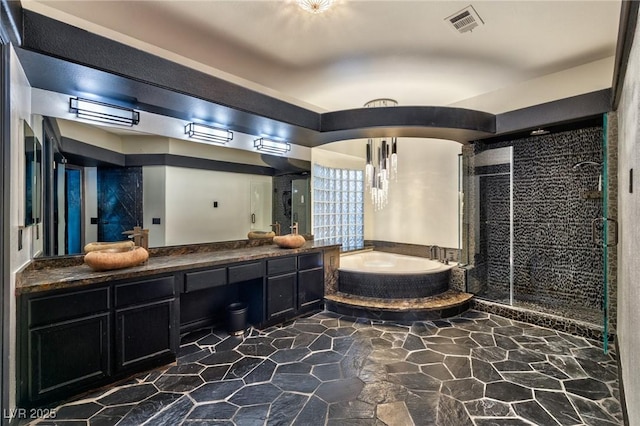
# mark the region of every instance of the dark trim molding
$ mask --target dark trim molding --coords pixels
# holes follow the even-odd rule
[[[11,343],[9,339],[10,333],[10,301],[12,297],[10,279],[10,254],[13,249],[10,243],[10,203],[11,159],[10,92],[10,47],[3,39],[0,45],[0,175],[0,192],[2,192],[2,205],[0,209],[0,239],[1,243],[0,264],[0,317],[2,321],[0,336],[1,347],[0,372],[0,412],[7,413],[9,409],[9,385],[10,351]],[[9,422],[8,416],[3,415],[0,421],[3,426]]]
[[[157,154],[124,154],[102,148],[66,137],[62,137],[61,153],[71,164],[88,167],[119,167],[150,166],[161,165],[215,171],[270,176],[274,176],[277,171],[271,167],[230,162],[163,153]]]
[[[221,161],[170,154],[125,154],[125,166],[149,166],[160,165],[215,171],[248,174],[270,176],[275,176],[275,170],[269,167]]]
[[[622,92],[630,54],[634,39],[637,22],[640,3],[639,1],[634,0],[632,1],[621,1],[621,7],[616,52],[612,88],[612,109],[617,110]]]
[[[61,137],[59,128],[56,121],[47,117],[43,117],[43,153],[44,157],[43,166],[43,172],[44,176],[43,181],[44,186],[43,203],[43,240],[44,244],[43,249],[46,256],[57,255],[57,226],[55,220],[56,216],[55,193],[56,195],[55,181],[56,183],[55,174],[54,161],[56,158],[56,153],[59,153],[61,142]]]
[[[126,160],[125,155],[117,152],[62,136],[61,141],[60,153],[71,164],[88,167],[107,166],[111,166],[122,167],[126,165]]]

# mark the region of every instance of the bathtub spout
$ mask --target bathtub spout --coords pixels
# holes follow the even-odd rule
[[[440,249],[438,246],[434,245],[433,244],[430,248],[430,260],[439,260],[439,257]]]

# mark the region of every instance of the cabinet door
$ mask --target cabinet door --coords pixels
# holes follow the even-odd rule
[[[116,353],[116,367],[119,372],[145,365],[151,365],[160,360],[175,357],[177,350],[177,338],[178,328],[175,322],[176,299],[162,301],[116,310],[116,339],[115,343]]]
[[[312,269],[299,272],[298,279],[298,309],[303,310],[306,308],[310,308],[314,305],[322,301],[324,297],[324,270],[321,266],[321,268]]]
[[[28,333],[29,361],[29,398],[32,403],[40,400],[53,400],[65,397],[79,391],[90,388],[97,380],[106,377],[110,374],[110,313],[105,313],[97,315],[31,329]]]
[[[296,310],[296,273],[281,275],[267,278],[267,316],[269,320],[275,317],[281,317],[292,316]]]

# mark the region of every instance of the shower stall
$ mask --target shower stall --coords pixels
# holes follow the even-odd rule
[[[479,299],[560,317],[602,329],[604,336],[608,336],[608,328],[615,325],[608,309],[616,300],[610,301],[610,250],[617,240],[615,220],[608,214],[610,182],[608,176],[607,116],[597,125],[508,141],[489,143],[480,142],[464,147],[461,162],[461,235],[462,245],[461,262],[467,265],[467,289]]]

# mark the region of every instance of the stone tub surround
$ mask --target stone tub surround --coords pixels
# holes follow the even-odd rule
[[[430,258],[430,250],[432,246],[428,245],[422,245],[394,242],[375,240],[365,240],[364,242],[365,248],[372,246],[373,250],[418,257]],[[460,250],[457,248],[446,248],[446,255],[447,259],[455,263],[458,263],[460,258]]]
[[[417,257],[430,258],[430,252],[431,246],[374,240],[364,240],[365,249],[371,249],[376,251],[380,251]],[[455,266],[450,270],[449,283],[449,288],[463,292],[467,291],[466,286],[466,272],[459,266]],[[446,257],[456,263],[460,262],[460,250],[456,248],[446,248]]]
[[[325,297],[325,307],[329,311],[344,315],[378,320],[397,321],[421,321],[443,319],[458,315],[468,310],[473,295],[453,290],[449,290],[434,296],[418,298],[391,299],[357,296],[340,292]]]
[[[67,288],[117,280],[148,276],[179,271],[194,268],[203,268],[243,261],[298,254],[317,249],[337,249],[340,245],[330,245],[309,241],[302,247],[297,249],[282,249],[272,244],[267,244],[263,242],[256,244],[252,242],[243,245],[239,242],[219,243],[208,245],[183,246],[175,248],[162,248],[152,253],[149,260],[143,265],[119,270],[96,272],[82,262],[82,256],[64,257],[66,258],[35,259],[16,275],[16,295],[33,292]]]
[[[386,322],[352,318],[324,312],[277,327],[250,331],[245,338],[233,338],[218,330],[204,329],[184,336],[176,365],[142,374],[119,386],[96,392],[55,408],[56,418],[31,422],[40,425],[90,424],[95,425],[205,425],[217,424],[240,425],[432,425],[441,426],[532,425],[622,425],[615,352],[604,356],[599,342],[477,311],[469,311],[459,316],[446,320],[409,323]]]

